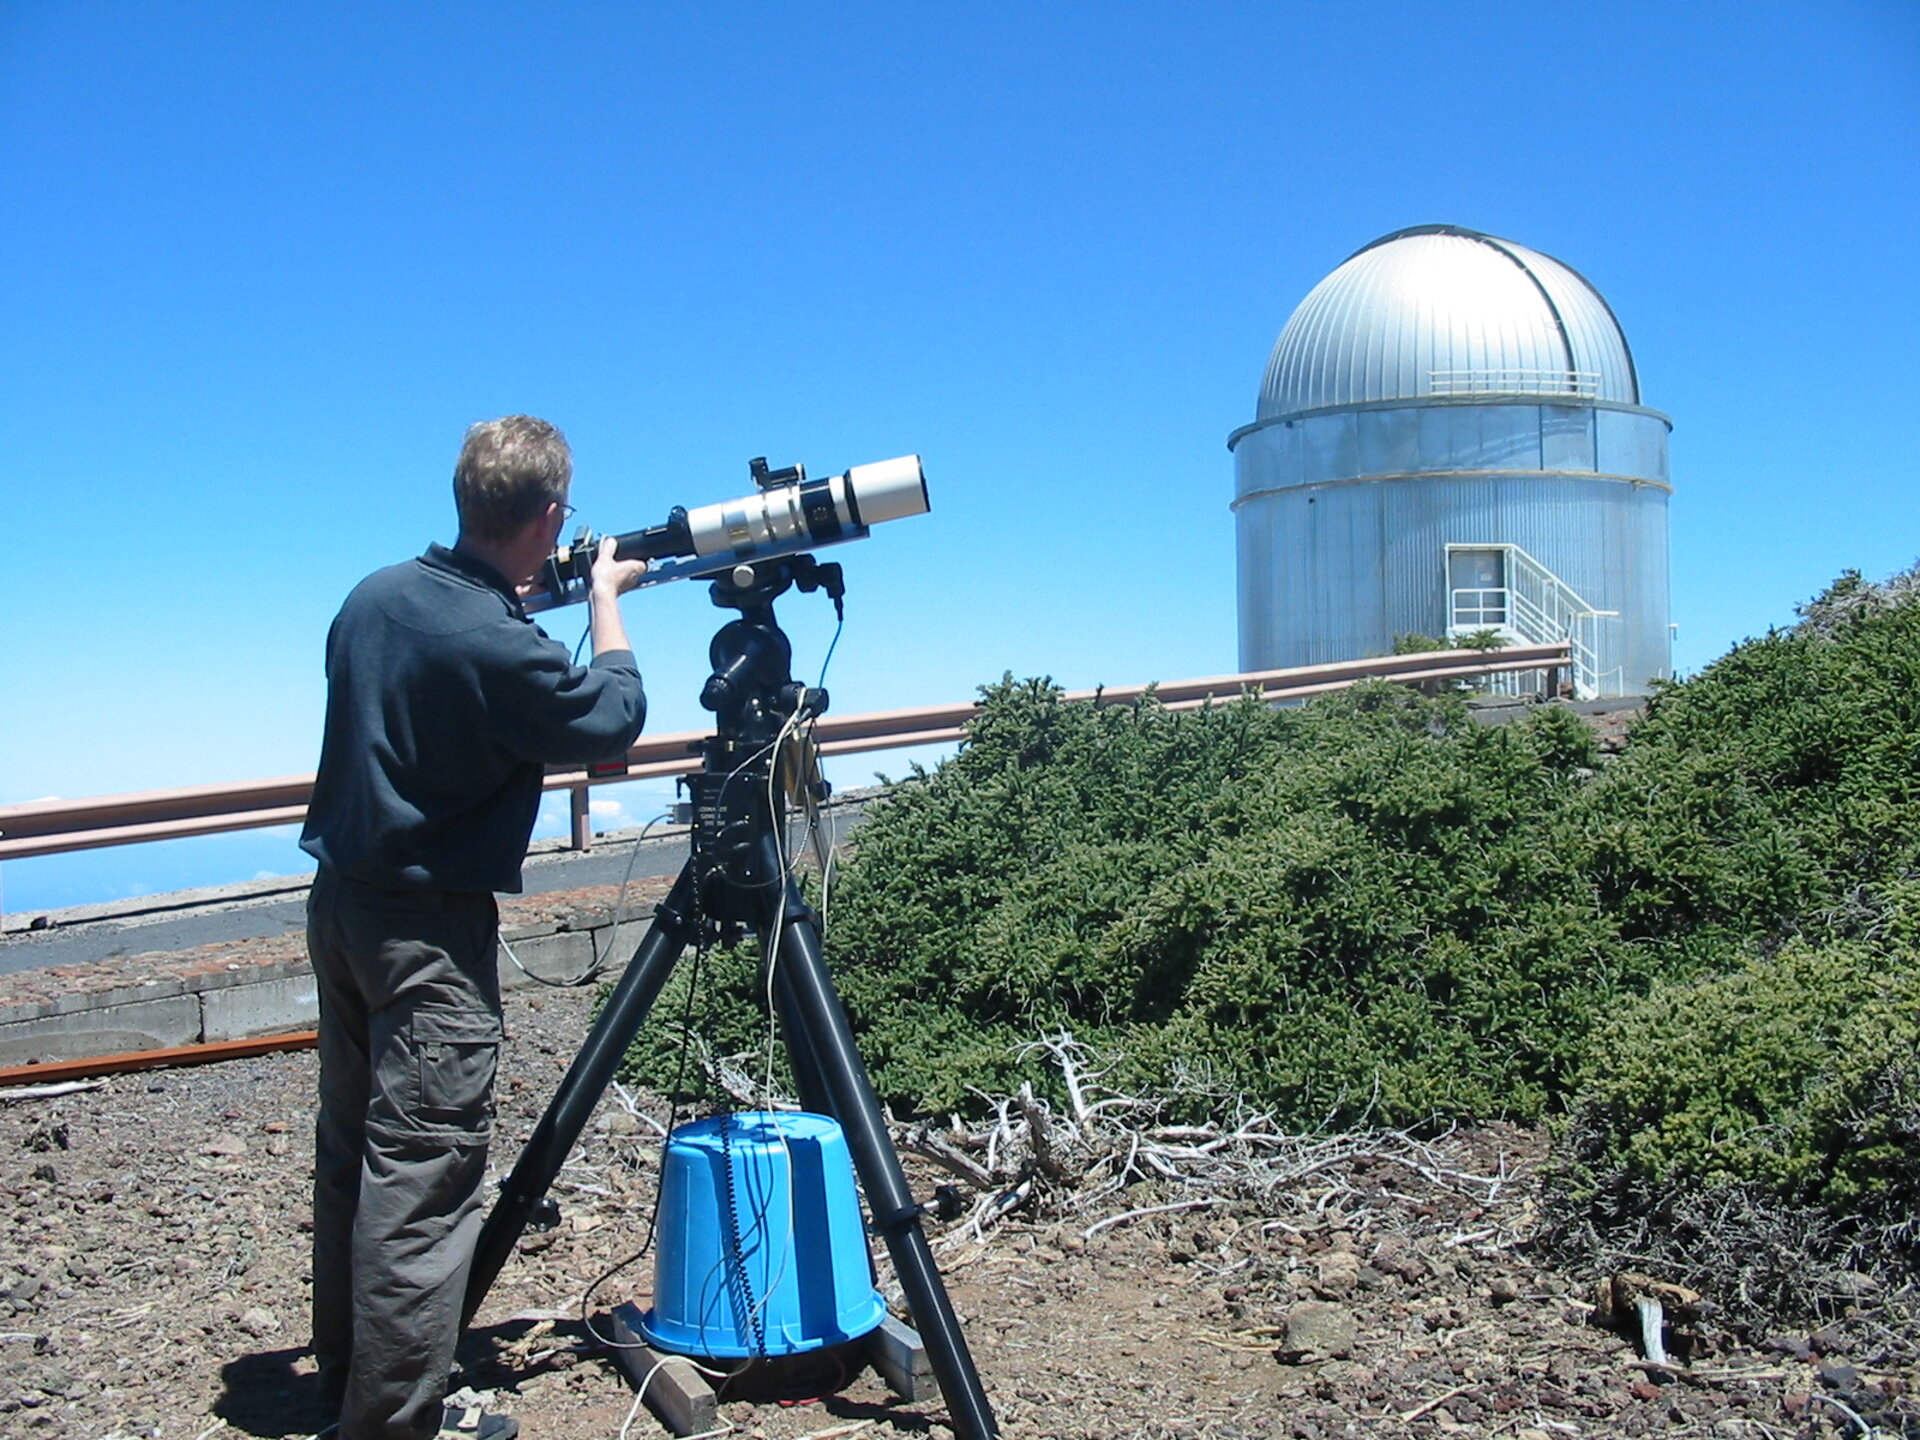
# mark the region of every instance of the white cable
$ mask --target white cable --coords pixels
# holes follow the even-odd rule
[[[796,863],[784,826],[772,827],[779,891],[773,922],[762,945],[768,1025],[763,1084],[764,1103],[782,1150],[787,1196],[787,1227],[778,1265],[750,1306],[748,1318],[758,1325],[792,1262],[797,1201],[795,1168],[791,1142],[775,1108],[773,1075],[774,1047],[777,1041],[777,1016],[774,993],[781,938],[786,920],[788,888]],[[771,743],[743,759],[723,780],[717,800],[724,799],[726,788],[758,761],[768,758],[766,812],[770,819],[777,811],[782,746],[812,720],[805,707],[810,690],[801,684],[795,709],[783,724]],[[747,1218],[766,1244],[771,1245],[773,1231],[768,1207],[762,1203]],[[810,830],[818,831],[818,802],[810,788],[803,788],[803,804]],[[644,1395],[645,1382],[619,1434],[624,1439]],[[823,863],[823,883],[831,873],[831,847],[828,861]],[[595,1288],[609,1276],[604,1275],[588,1290]]]
[[[815,804],[810,811],[810,823],[814,828],[817,842],[820,821],[825,818],[827,829],[821,877],[820,927],[824,935],[828,927],[828,915],[833,881],[837,868],[839,837],[837,812]]]
[[[632,878],[640,850],[654,826],[672,818],[672,811],[666,811],[659,814],[647,822],[633,844],[612,912],[612,921],[603,955],[615,954],[619,930],[622,923],[626,893]]]
[[[639,1383],[633,1403],[618,1432],[618,1440],[627,1440],[630,1429],[637,1416],[652,1378],[675,1356],[662,1355],[649,1369]],[[713,1440],[738,1428],[723,1418],[719,1427],[688,1438],[688,1440]],[[727,1372],[710,1370],[690,1360],[686,1361],[702,1373],[715,1378],[732,1378]]]
[[[836,867],[838,837],[836,825],[830,827],[825,857],[822,861],[820,923],[822,934],[827,930],[828,905],[833,871]],[[836,601],[836,628],[822,661],[820,673],[816,688],[825,692],[827,674],[844,629],[844,607]],[[819,807],[816,801],[809,808],[810,823],[817,827]]]
[[[563,979],[549,979],[530,970],[520,959],[509,942],[502,936],[499,943],[515,967],[536,983],[551,988],[579,988],[598,978],[607,969],[607,957],[614,953],[627,891],[630,884],[640,849],[652,828],[670,815],[662,814],[649,821],[633,845],[612,913],[612,925],[607,943],[603,950],[579,975]]]
[[[781,1248],[779,1264],[762,1288],[763,1292],[750,1309],[750,1315],[757,1323],[780,1285],[793,1258],[794,1224],[798,1212],[794,1162],[790,1140],[775,1107],[773,1075],[777,1027],[774,991],[793,863],[782,825],[773,828],[779,890],[774,919],[763,944],[767,1030],[763,1092],[766,1108],[783,1153],[786,1190],[786,1239]],[[772,759],[768,769],[766,802],[769,819],[775,814],[780,780],[780,762],[784,746],[807,722],[808,689],[801,684],[796,705],[772,743]],[[768,1214],[763,1210],[752,1218],[770,1244],[773,1232]]]
[[[529,969],[520,959],[510,943],[502,935],[498,943],[516,968],[529,979],[538,984],[551,988],[578,988],[597,978],[601,968],[600,962],[596,959],[578,976],[556,980],[542,976]]]
[[[630,1429],[644,1401],[646,1391],[654,1375],[668,1362],[662,1356],[647,1372],[637,1388],[635,1397],[618,1433],[619,1440],[626,1440]]]
[[[773,1046],[777,1038],[774,1023],[774,985],[780,938],[784,928],[788,893],[793,867],[784,824],[773,829],[779,889],[774,921],[769,930],[764,955],[766,978],[765,998],[768,1016],[768,1033],[765,1093],[769,1111],[773,1110],[773,1087],[772,1080]],[[770,817],[775,813],[782,748],[802,724],[809,690],[802,684],[793,714],[787,719],[773,743],[774,757],[769,767],[767,790],[767,812]]]

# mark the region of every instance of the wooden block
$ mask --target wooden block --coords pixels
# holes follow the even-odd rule
[[[642,1387],[645,1402],[659,1420],[676,1436],[700,1435],[717,1429],[717,1396],[700,1371],[686,1358],[657,1351],[646,1343],[639,1330],[640,1312],[635,1305],[626,1302],[612,1312],[613,1333],[620,1346],[613,1351],[614,1358],[636,1387]]]
[[[938,1397],[938,1388],[925,1350],[918,1333],[890,1315],[867,1338],[867,1358],[901,1400],[915,1402]]]

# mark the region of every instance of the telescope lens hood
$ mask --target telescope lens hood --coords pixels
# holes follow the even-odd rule
[[[869,527],[886,521],[926,513],[930,506],[924,473],[918,456],[911,456],[850,468],[843,477],[852,523]]]

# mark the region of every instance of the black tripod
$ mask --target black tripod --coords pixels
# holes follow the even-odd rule
[[[779,845],[786,815],[781,780],[781,738],[827,707],[824,693],[804,690],[790,675],[791,649],[773,614],[772,602],[792,585],[841,598],[840,569],[801,554],[739,567],[712,585],[713,604],[741,612],[717,633],[709,650],[713,670],[700,699],[716,716],[716,734],[700,744],[704,767],[688,781],[694,807],[689,858],[508,1178],[477,1242],[462,1322],[469,1324],[525,1227],[553,1207],[546,1194],[685,948],[705,935],[757,932],[772,963],[776,1006],[802,1105],[842,1126],[868,1205],[872,1229],[883,1237],[957,1434],[965,1440],[990,1440],[999,1433],[924,1234],[882,1111],[823,959],[818,919],[789,873]]]

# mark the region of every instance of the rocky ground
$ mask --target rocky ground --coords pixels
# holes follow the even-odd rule
[[[1375,1434],[1547,1437],[1651,1434],[1737,1436],[1920,1435],[1912,1372],[1891,1361],[1912,1343],[1863,1321],[1812,1334],[1751,1332],[1709,1315],[1685,1366],[1650,1368],[1626,1338],[1591,1323],[1595,1275],[1556,1273],[1529,1257],[1541,1141],[1527,1132],[1497,1129],[1453,1136],[1413,1155],[1368,1146],[1267,1201],[1136,1190],[1069,1218],[1014,1212],[978,1239],[935,1226],[937,1250],[986,1389],[1008,1437],[1311,1437]],[[0,1099],[0,1434],[22,1437],[278,1437],[311,1434],[326,1424],[303,1349],[313,1054],[290,1054],[116,1077],[93,1089],[49,1097]],[[569,1440],[663,1433],[583,1320],[649,1294],[647,1260],[601,1278],[640,1248],[654,1191],[657,1142],[649,1122],[609,1097],[560,1183],[563,1225],[522,1242],[463,1349],[460,1382],[521,1419],[528,1440]],[[725,1432],[760,1438],[949,1434],[938,1403],[901,1403],[865,1372],[801,1377],[814,1392],[722,1401]],[[511,995],[498,1165],[509,1165],[585,1032],[588,993],[542,990]],[[1095,1226],[1132,1208],[1206,1202]],[[914,1163],[916,1186],[929,1194],[938,1178]]]

